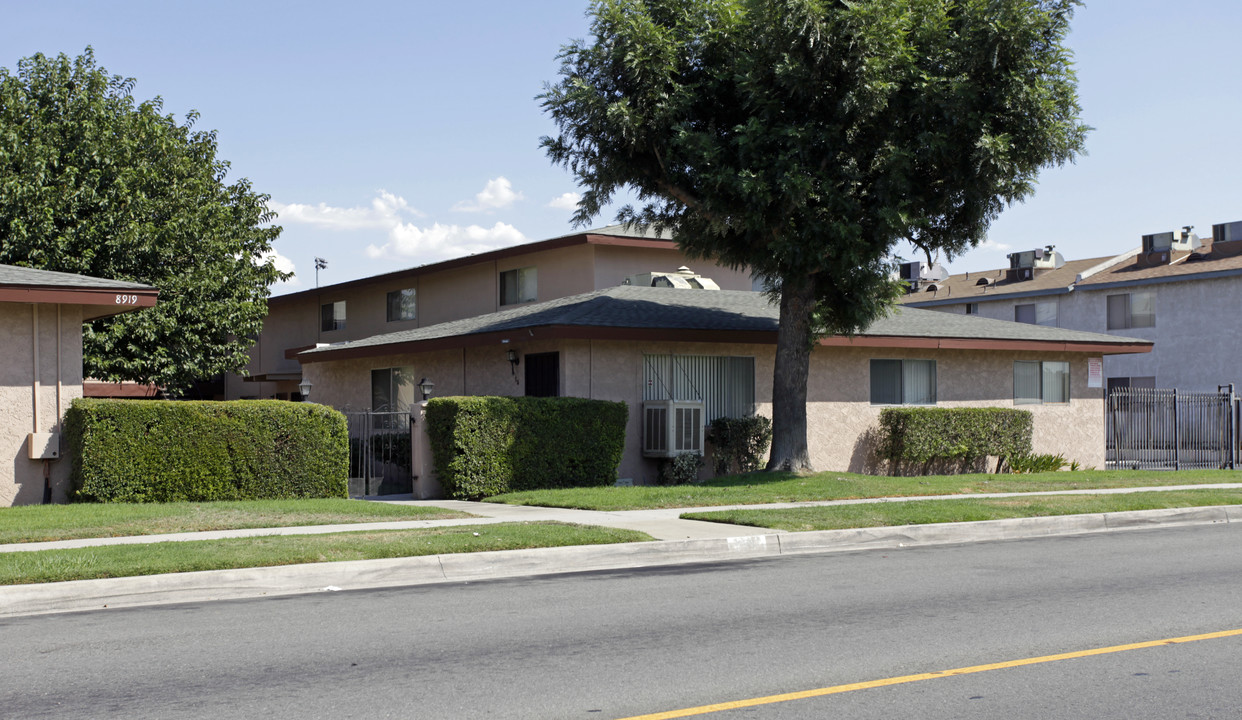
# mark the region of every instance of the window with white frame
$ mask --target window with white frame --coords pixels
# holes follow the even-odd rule
[[[1137,291],[1135,292],[1107,296],[1107,330],[1155,327],[1155,293],[1151,291]]]
[[[386,303],[387,307],[386,318],[388,322],[412,320],[416,319],[416,291],[413,287],[406,289],[394,290],[387,293]]]
[[[705,424],[719,417],[744,417],[753,415],[755,411],[754,357],[681,355],[644,355],[643,400],[701,400],[704,404]]]
[[[1015,305],[1015,322],[1048,326],[1057,326],[1057,305],[1055,301],[1043,301],[1041,302]]]
[[[1043,404],[1068,403],[1070,399],[1070,369],[1069,362],[1061,361],[1015,361],[1013,373],[1013,396],[1015,404]]]
[[[535,301],[537,297],[537,267],[527,267],[504,271],[500,273],[500,304],[505,305]]]
[[[935,405],[937,400],[936,360],[915,359],[871,359],[870,364],[870,401],[872,405]]]
[[[337,301],[330,303],[326,303],[321,306],[321,331],[325,331],[341,330],[346,328],[346,301]]]

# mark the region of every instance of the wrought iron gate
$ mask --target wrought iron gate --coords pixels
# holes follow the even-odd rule
[[[411,470],[411,431],[413,427],[413,418],[410,412],[346,412],[349,431],[350,460],[349,465],[349,493],[352,497],[409,493],[413,491],[413,478]]]
[[[1119,469],[1234,469],[1237,456],[1239,404],[1233,386],[1229,384],[1215,393],[1187,393],[1174,389],[1114,388],[1106,398],[1106,466]]]

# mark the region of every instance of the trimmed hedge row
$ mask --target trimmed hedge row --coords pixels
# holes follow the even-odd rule
[[[880,415],[880,434],[876,455],[897,467],[904,462],[922,463],[925,467],[936,461],[956,462],[964,466],[992,456],[999,459],[998,465],[1008,458],[1030,454],[1032,446],[1032,414],[1025,410],[998,408],[885,408]]]
[[[624,447],[628,409],[625,403],[567,397],[446,397],[429,400],[425,411],[436,473],[448,498],[476,499],[513,491],[613,485]]]
[[[333,497],[347,497],[348,435],[345,417],[331,408],[315,404],[278,401],[139,401],[77,399],[66,415],[66,432],[73,459],[71,498],[76,501],[123,502],[158,502]]]

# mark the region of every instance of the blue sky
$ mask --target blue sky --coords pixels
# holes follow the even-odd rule
[[[37,3],[9,3],[0,30],[0,65],[14,70],[18,60],[36,52],[78,54],[89,44],[108,72],[136,78],[136,98],[163,97],[166,111],[180,117],[193,108],[201,113],[197,128],[217,130],[221,157],[232,163],[232,178],[246,177],[272,200],[284,230],[274,249],[298,275],[276,294],[315,286],[314,256],[329,260],[321,285],[572,232],[568,199],[578,189],[568,172],[551,165],[537,143],[555,130],[534,97],[557,75],[559,46],[586,35],[585,0],[438,2],[72,2],[43,0]],[[949,265],[956,272],[1004,266],[1006,253],[1051,244],[1071,259],[1116,254],[1138,245],[1140,235],[1193,225],[1206,236],[1212,223],[1242,220],[1242,66],[1237,52],[1242,5],[1234,0],[1098,0],[1078,9],[1069,43],[1076,53],[1084,120],[1095,128],[1078,163],[1044,172],[1035,197],[1006,211],[992,227],[987,242]]]

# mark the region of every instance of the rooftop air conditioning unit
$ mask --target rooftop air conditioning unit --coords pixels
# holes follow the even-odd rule
[[[704,430],[704,407],[702,401],[672,400],[656,400],[643,402],[643,456],[667,458],[689,453],[703,454]]]

